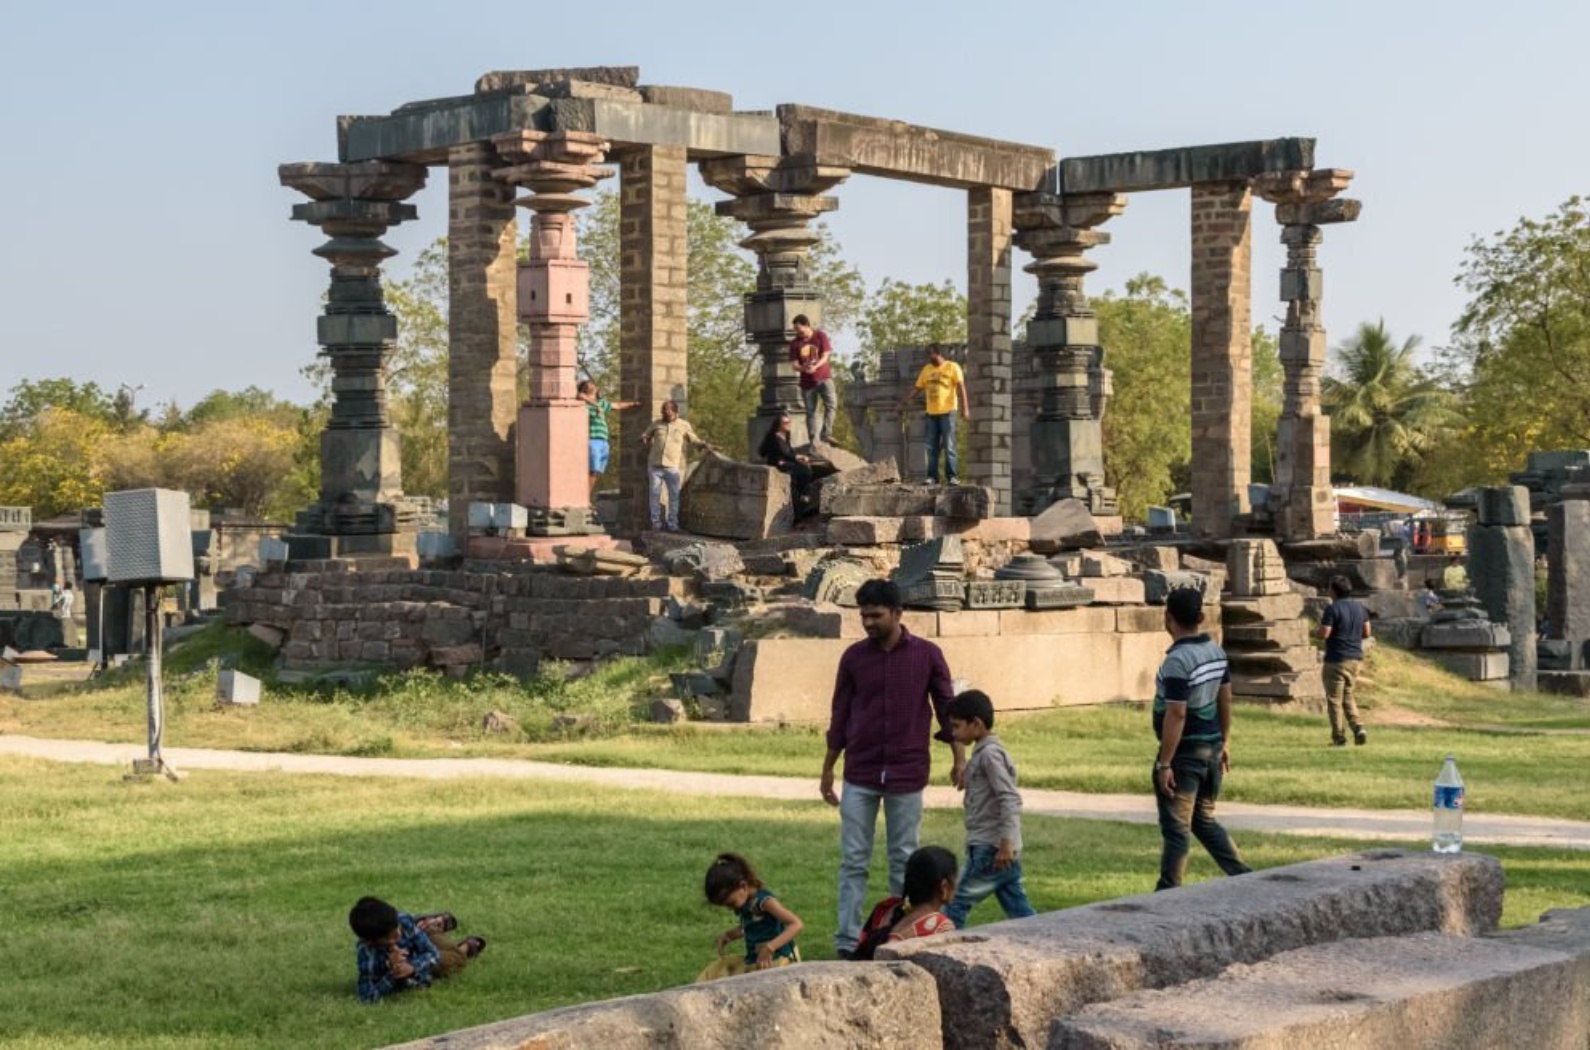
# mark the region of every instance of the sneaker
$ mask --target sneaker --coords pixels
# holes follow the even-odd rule
[[[1362,728],[1358,728],[1354,730],[1354,741],[1356,745],[1364,745],[1367,741],[1367,732]]]
[[[1330,747],[1335,748],[1342,748],[1346,747],[1346,739],[1333,739],[1330,743]]]
[[[960,483],[959,479],[954,477],[950,477],[946,484],[949,486],[958,486]]]

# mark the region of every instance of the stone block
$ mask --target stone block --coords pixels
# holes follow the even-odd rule
[[[1134,565],[1124,559],[1100,552],[1084,552],[1082,559],[1080,575],[1084,578],[1124,577],[1132,574]]]
[[[1116,630],[1116,609],[1079,607],[1075,608],[1027,611],[1005,610],[999,612],[1000,635],[1016,637],[1039,635],[1082,634],[1103,634]]]
[[[857,486],[833,489],[830,482],[822,488],[819,502],[822,513],[831,516],[882,517],[931,516],[937,514],[938,490],[932,486],[896,484]]]
[[[855,546],[868,546],[885,543],[896,543],[902,539],[901,530],[902,518],[862,517],[836,517],[830,519],[826,526],[826,537],[829,544]]]
[[[1307,646],[1309,641],[1311,623],[1303,619],[1287,620],[1234,625],[1225,628],[1224,639],[1227,648],[1248,647],[1259,649],[1280,649]]]
[[[1303,615],[1304,601],[1303,596],[1289,592],[1259,596],[1236,597],[1228,596],[1221,600],[1222,620],[1226,626],[1264,621],[1295,619]]]
[[[1164,572],[1175,572],[1181,570],[1180,554],[1177,548],[1169,546],[1145,546],[1124,549],[1120,552],[1121,556],[1144,569],[1155,569]]]
[[[1515,688],[1532,689],[1535,683],[1536,662],[1535,639],[1537,627],[1534,575],[1534,543],[1531,530],[1523,526],[1473,526],[1468,531],[1468,572],[1474,593],[1493,622],[1506,624],[1510,633],[1510,681]]]
[[[894,459],[891,457],[880,461],[840,472],[822,480],[820,507],[824,514],[837,513],[829,508],[828,500],[834,494],[855,488],[898,483],[900,479],[900,472]]]
[[[1590,671],[1556,671],[1544,670],[1537,672],[1537,686],[1541,692],[1581,698],[1590,698]]]
[[[1321,1050],[1379,1047],[1487,1050],[1500,1047],[1581,1048],[1590,1029],[1590,968],[1581,964],[1587,958],[1518,941],[1423,933],[1308,946],[1249,965],[1233,967],[1219,976],[1094,1004],[1058,1021],[1046,1044],[1052,1050],[1256,1050],[1275,1047],[1306,1047]]]
[[[1227,571],[1232,596],[1243,597],[1282,594],[1288,591],[1285,563],[1273,541],[1266,539],[1240,539],[1232,542],[1227,559]]]
[[[1026,542],[1030,539],[1031,519],[1021,518],[996,517],[980,520],[956,531],[963,540],[977,540],[985,543],[1006,542]]]
[[[1379,849],[1186,886],[1173,891],[1105,902],[882,947],[879,956],[912,961],[937,980],[946,1050],[1046,1046],[1054,1021],[1094,1003],[1118,998],[1137,990],[1215,976],[1235,964],[1252,963],[1311,944],[1428,932],[1467,935],[1493,931],[1501,913],[1503,872],[1496,859],[1473,853],[1451,855]]]
[[[1142,607],[1125,606],[1111,610],[1115,619],[1116,632],[1160,634],[1165,632],[1165,610],[1161,607],[1140,606]]]
[[[945,520],[928,515],[912,515],[900,518],[900,540],[906,542],[917,542],[937,538],[946,534],[949,525]]]
[[[654,1050],[658,1048],[756,1047],[774,1050],[912,1050],[937,1045],[941,1021],[931,976],[904,963],[811,962],[712,982],[553,1010],[407,1043],[391,1050],[569,1050],[600,1047],[604,1050]]]
[[[1428,654],[1431,659],[1449,671],[1472,681],[1492,681],[1509,678],[1509,655],[1505,650],[1492,652],[1466,652],[1442,650],[1431,650]]]
[[[1267,701],[1310,701],[1323,700],[1325,695],[1321,675],[1317,667],[1305,672],[1282,672],[1266,673],[1233,671],[1233,695],[1240,699],[1253,699]]]
[[[1099,526],[1085,504],[1078,499],[1063,499],[1051,505],[1030,521],[1030,539],[1034,549],[1042,553],[1052,553],[1064,549],[1095,547],[1102,545],[1103,541]]]
[[[261,680],[235,670],[224,670],[219,673],[217,681],[217,701],[221,703],[247,705],[257,705],[261,698]]]
[[[869,564],[837,558],[818,563],[807,577],[803,585],[803,593],[810,601],[854,607],[856,590],[863,584],[878,574]]]
[[[1528,526],[1531,522],[1529,491],[1522,486],[1489,486],[1478,489],[1476,511],[1478,525],[1483,526],[1491,525],[1502,526]]]
[[[965,603],[966,585],[961,579],[919,579],[918,581],[900,584],[901,601],[906,608],[935,609],[955,608]]]
[[[1154,569],[1144,571],[1143,578],[1146,600],[1151,604],[1164,604],[1172,591],[1180,589],[1193,589],[1201,595],[1203,604],[1217,604],[1221,594],[1209,576],[1180,570],[1168,572]]]
[[[1034,586],[1029,582],[1026,592],[1024,605],[1026,609],[1035,611],[1042,610],[1068,608],[1089,605],[1095,600],[1096,592],[1090,588],[1066,582],[1057,586]]]
[[[995,636],[1000,633],[1000,611],[996,608],[981,608],[973,607],[961,611],[936,613],[938,637],[984,637]]]
[[[724,92],[694,88],[653,85],[642,85],[637,89],[645,103],[698,112],[728,114],[733,110],[732,96]]]
[[[1261,676],[1290,673],[1299,675],[1318,674],[1321,668],[1321,650],[1305,645],[1288,648],[1273,648],[1249,650],[1228,649],[1228,657],[1232,673]]]
[[[793,509],[789,477],[776,469],[761,465],[737,462],[722,456],[709,455],[700,462],[685,483],[681,495],[680,525],[688,531],[701,535],[733,539],[760,539],[789,532],[793,523]]]
[[[1086,586],[1094,592],[1094,602],[1098,604],[1143,604],[1146,600],[1145,588],[1143,580],[1129,577],[1107,577],[1087,580]]]
[[[956,521],[980,521],[987,518],[996,504],[991,489],[983,486],[959,485],[939,487],[935,494],[933,510],[934,515]]]
[[[686,712],[683,702],[673,697],[652,698],[649,709],[651,722],[665,724],[676,724],[686,720]]]
[[[1080,578],[1083,574],[1083,562],[1085,554],[1081,552],[1068,552],[1054,555],[1048,559],[1050,564],[1060,571],[1063,576],[1071,578]]]
[[[1511,638],[1508,628],[1504,625],[1483,620],[1460,620],[1462,621],[1433,622],[1426,625],[1420,635],[1420,647],[1428,649],[1504,649],[1510,646]]]
[[[994,610],[1012,608],[1021,608],[1025,605],[1026,583],[1020,580],[997,580],[973,580],[966,583],[966,601],[968,609],[979,609]]]
[[[262,623],[251,623],[246,630],[249,634],[263,642],[273,650],[280,650],[286,636],[282,630]]]

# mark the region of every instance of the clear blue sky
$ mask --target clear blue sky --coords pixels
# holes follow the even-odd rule
[[[8,0],[0,40],[0,104],[7,162],[0,171],[0,384],[61,374],[105,385],[147,383],[138,404],[191,403],[211,389],[258,385],[298,399],[310,392],[297,370],[310,361],[326,266],[311,255],[318,232],[287,220],[297,196],[276,184],[278,162],[334,159],[337,114],[387,112],[408,101],[465,93],[484,70],[594,64],[639,64],[643,82],[725,89],[744,110],[799,102],[1048,146],[1070,156],[1291,135],[1318,137],[1320,165],[1355,169],[1364,216],[1353,226],[1327,228],[1321,256],[1332,345],[1360,321],[1383,316],[1394,332],[1442,345],[1463,301],[1452,282],[1468,240],[1551,211],[1571,194],[1590,190],[1590,137],[1584,133],[1590,3],[1074,3],[855,3],[847,4],[418,2],[47,4]],[[964,207],[959,193],[859,177],[842,186],[832,228],[868,280],[964,281]],[[1088,287],[1098,293],[1145,269],[1187,287],[1186,193],[1134,196]],[[445,174],[438,170],[416,200],[422,220],[391,233],[397,275],[445,226]],[[1270,206],[1256,203],[1254,319],[1280,315],[1275,273],[1283,259]],[[1018,275],[1018,306],[1031,296],[1031,277]]]

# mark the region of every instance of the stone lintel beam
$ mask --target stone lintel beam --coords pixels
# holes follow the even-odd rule
[[[536,70],[493,71],[482,75],[476,82],[475,90],[478,95],[516,87],[531,88],[546,84],[575,81],[633,89],[638,87],[640,70],[635,66],[602,66],[598,67],[578,67]]]
[[[804,195],[819,195],[843,182],[851,173],[849,168],[819,164],[810,156],[797,155],[788,157],[766,156],[729,156],[705,160],[698,165],[702,178],[711,186],[733,196],[744,196],[768,192]]]
[[[340,120],[339,149],[342,161],[396,159],[428,164],[445,163],[448,148],[520,131],[586,132],[608,140],[616,150],[628,145],[684,146],[692,159],[739,154],[778,154],[780,145],[779,126],[773,115],[752,113],[720,113],[611,98],[546,98],[518,85],[496,93],[439,100],[402,107],[389,115],[347,117]]]
[[[1357,221],[1361,213],[1362,202],[1355,199],[1338,198],[1334,200],[1277,204],[1275,213],[1277,222],[1283,225],[1322,225]]]
[[[1198,183],[1240,181],[1272,172],[1293,172],[1313,168],[1315,140],[1311,138],[1284,138],[1258,141],[1068,158],[1058,164],[1058,189],[1065,194],[1104,192],[1135,192],[1182,188]]]
[[[1047,188],[1046,178],[1055,163],[1053,149],[973,136],[884,119],[837,112],[808,106],[785,104],[776,109],[782,136],[782,151],[761,151],[811,156],[818,164],[849,168],[862,173],[955,188],[996,187],[1022,192]]]
[[[424,166],[393,162],[370,161],[361,163],[306,162],[283,164],[278,167],[279,180],[284,187],[294,189],[317,202],[354,199],[372,201],[402,201],[425,185],[427,171]]]

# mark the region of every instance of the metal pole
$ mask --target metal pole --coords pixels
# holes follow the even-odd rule
[[[144,592],[145,600],[145,639],[147,659],[148,739],[148,758],[152,772],[161,771],[163,767],[160,751],[163,726],[161,682],[161,633],[159,624],[158,589],[155,585],[147,585]]]

